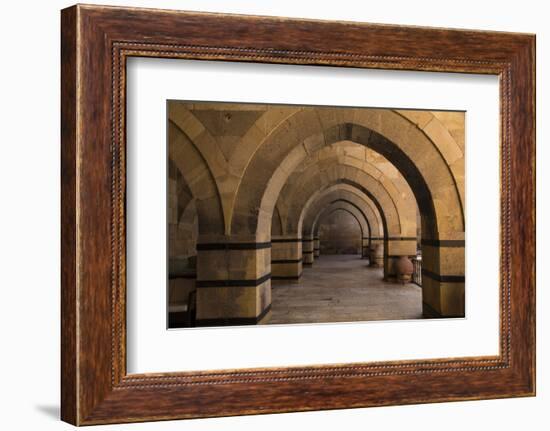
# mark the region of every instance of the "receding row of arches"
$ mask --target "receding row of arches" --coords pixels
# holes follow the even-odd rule
[[[336,211],[344,212],[356,221],[360,234],[360,251],[364,258],[376,247],[383,249],[383,278],[390,281],[396,277],[396,263],[402,256],[411,257],[421,253],[423,265],[422,301],[425,316],[464,316],[464,257],[465,235],[464,200],[464,117],[462,113],[355,108],[215,103],[192,103],[173,101],[168,104],[169,204],[169,240],[171,300],[176,303],[192,296],[198,325],[257,323],[268,317],[271,301],[271,279],[300,280],[304,265],[313,264],[319,253],[319,229],[325,219]]]

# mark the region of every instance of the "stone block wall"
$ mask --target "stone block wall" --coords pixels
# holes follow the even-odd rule
[[[329,254],[362,254],[362,234],[359,223],[348,211],[338,210],[321,220],[319,227],[319,231],[320,251],[322,255]]]

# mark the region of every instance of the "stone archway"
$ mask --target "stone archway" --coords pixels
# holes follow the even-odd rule
[[[376,239],[383,243],[384,249],[384,277],[389,280],[396,277],[395,262],[402,256],[409,256],[416,255],[416,216],[414,208],[396,205],[390,194],[381,182],[365,172],[353,166],[328,163],[326,168],[309,176],[309,169],[304,172],[304,176],[310,179],[306,181],[298,181],[301,185],[291,197],[288,212],[286,234],[297,237],[303,232],[303,224],[308,213],[316,213],[319,207],[314,205],[324,189],[338,183],[345,183],[360,190],[374,202],[381,216],[384,234],[382,238]],[[304,262],[313,263],[312,255],[314,237],[312,235],[306,236],[302,235],[302,250]]]
[[[311,217],[306,220],[304,225],[311,229],[303,235],[284,235],[280,232],[272,236],[272,254],[271,266],[273,279],[292,280],[297,280],[301,277],[304,258],[309,264],[315,257],[316,250],[319,250],[317,237],[311,233],[317,211],[312,211]],[[366,220],[370,230],[375,233],[375,242],[383,241],[383,223],[378,208],[366,194],[348,184],[340,183],[328,187],[321,191],[317,203],[320,208],[335,201],[346,201],[360,209]],[[313,236],[312,250],[314,254],[308,253],[304,254],[302,250],[302,238],[308,238]],[[370,237],[366,237],[363,241],[366,248],[369,243]],[[307,250],[311,249],[310,244],[306,244]],[[276,207],[274,213],[279,213],[279,209]]]
[[[334,213],[338,211],[342,211],[351,215],[360,229],[360,234],[358,240],[358,246],[357,250],[361,255],[362,259],[366,257],[365,250],[368,250],[368,240],[371,236],[369,223],[364,213],[357,207],[348,201],[342,200],[338,200],[332,202],[323,210],[317,216],[311,229],[312,235],[314,239],[314,259],[320,257],[322,248],[327,249],[327,244],[322,244],[322,226],[328,222],[330,223],[334,217]],[[334,229],[328,230],[334,237]],[[343,225],[349,229],[349,223]],[[342,251],[348,253],[349,250],[346,249]],[[339,216],[340,222],[343,217]],[[341,250],[336,250],[340,252]]]
[[[370,255],[371,238],[373,237],[373,232],[375,232],[375,238],[380,237],[380,234],[376,234],[379,229],[377,225],[372,224],[372,217],[365,212],[365,208],[358,205],[352,201],[344,198],[338,198],[340,199],[330,201],[329,205],[315,216],[311,225],[307,219],[304,231],[307,236],[308,229],[311,230],[314,240],[314,260],[319,256],[321,252],[319,232],[320,221],[322,217],[326,212],[330,212],[334,208],[346,208],[350,207],[354,209],[353,213],[357,212],[356,217],[359,220],[364,219],[364,226],[362,227],[361,248],[361,258],[368,258]]]
[[[272,235],[272,222],[277,221],[281,237],[294,230],[298,239],[304,232],[300,225],[307,215],[305,194],[300,206],[292,191],[288,215],[283,203],[277,210],[279,197],[301,167],[322,166],[322,159],[335,148],[331,164],[338,159],[344,170],[354,165],[360,171],[369,169],[368,165],[349,154],[360,151],[356,147],[368,149],[381,155],[402,178],[395,178],[386,171],[382,172],[390,181],[382,185],[396,206],[400,199],[394,197],[392,186],[396,185],[399,195],[403,177],[420,210],[422,226],[422,247],[425,267],[423,293],[426,314],[450,316],[463,314],[464,280],[464,213],[463,142],[454,138],[438,116],[430,113],[374,109],[253,105],[239,106],[227,103],[224,108],[206,106],[199,109],[192,104],[180,104],[179,108],[170,111],[169,136],[190,153],[192,160],[183,159],[179,154],[169,154],[184,173],[191,192],[195,197],[200,222],[199,267],[196,284],[210,291],[203,304],[218,302],[221,297],[228,304],[217,313],[204,312],[204,320],[229,319],[259,321],[269,309]],[[392,210],[385,201],[381,213],[385,220],[385,241],[402,238],[409,229],[403,229],[399,210]],[[338,171],[326,173],[335,183],[356,188],[356,178],[338,178]],[[227,138],[216,135],[216,127],[226,128],[226,122],[240,130]],[[381,177],[372,176],[371,186],[356,189],[372,195]],[[312,174],[307,184],[325,183],[325,174]],[[354,148],[339,150],[336,146],[354,144]],[[190,110],[179,109],[184,105],[190,105]],[[214,116],[223,119],[213,123]]]
[[[199,234],[206,237],[211,236],[218,237],[224,235],[224,218],[220,198],[217,187],[211,172],[194,144],[184,132],[172,122],[169,122],[168,129],[170,143],[169,148],[169,160],[176,166],[191,194],[196,201],[196,205],[199,218]]]
[[[407,180],[414,194],[420,210],[422,225],[422,246],[424,265],[423,299],[427,315],[461,316],[464,312],[464,221],[462,197],[455,177],[446,157],[424,131],[395,112],[380,110],[351,110],[336,115],[323,108],[316,108],[317,118],[317,127],[308,126],[288,136],[289,123],[274,130],[258,149],[241,182],[242,191],[247,190],[248,199],[245,208],[241,206],[240,189],[236,198],[232,226],[237,231],[243,231],[257,238],[269,237],[271,216],[276,200],[289,175],[310,153],[332,143],[344,140],[359,143],[377,151],[389,160]],[[258,192],[249,194],[249,176],[253,170],[272,173],[253,178]],[[264,145],[271,146],[270,142],[276,142],[275,147],[270,149],[270,161],[267,165],[262,163]],[[255,221],[251,221],[246,207],[250,208],[253,201]],[[293,124],[300,123],[298,117],[305,114],[301,111],[293,115]]]
[[[332,205],[320,214],[317,233],[319,253],[325,255],[343,255],[356,257],[358,254],[361,258],[363,236],[369,236],[368,226],[361,213],[352,205],[341,202]],[[315,259],[319,258],[320,254]]]

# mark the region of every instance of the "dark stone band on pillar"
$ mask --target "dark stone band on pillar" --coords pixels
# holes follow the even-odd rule
[[[185,273],[183,274],[169,275],[169,280],[178,279],[195,279],[196,277],[196,273]]]
[[[254,317],[240,317],[222,318],[200,319],[196,320],[196,325],[194,325],[198,327],[213,326],[226,326],[249,325],[255,325],[259,323],[267,314],[271,309],[271,304],[269,304],[258,316]]]
[[[421,241],[421,245],[431,246],[444,247],[465,247],[465,240],[447,240],[427,239],[422,239]]]
[[[415,241],[418,239],[415,237],[386,237],[388,238],[382,237],[371,237],[370,240],[379,240],[398,241]],[[362,238],[366,240],[370,238]]]
[[[197,244],[197,250],[200,251],[225,250],[254,250],[271,248],[271,242],[263,242],[261,243],[201,243]]]
[[[229,279],[221,280],[196,280],[196,288],[225,287],[254,287],[258,286],[271,279],[271,273],[268,273],[260,278],[251,280],[227,280]]]
[[[303,259],[301,258],[297,259],[290,259],[272,260],[271,263],[274,264],[283,264],[298,263],[302,262]]]
[[[302,239],[300,238],[272,238],[271,241],[271,243],[285,243],[302,242]]]
[[[465,281],[465,276],[463,275],[440,275],[428,270],[424,268],[422,268],[422,276],[425,277],[429,278],[436,281],[450,283],[464,283]]]

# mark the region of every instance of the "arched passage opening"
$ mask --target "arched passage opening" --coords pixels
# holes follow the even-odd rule
[[[321,249],[325,249],[324,252],[326,252],[327,247],[324,243],[321,248],[322,236],[319,232],[320,226],[324,219],[322,218],[338,209],[350,212],[355,218],[361,226],[361,236],[359,239],[359,253],[363,259],[369,257],[369,243],[371,235],[371,227],[368,218],[361,208],[353,203],[345,199],[338,199],[330,202],[315,218],[312,224],[311,228],[314,239],[314,258],[318,258],[321,254]]]
[[[298,280],[302,273],[303,261],[310,262],[312,255],[302,253],[302,239],[313,238],[313,258],[318,257],[320,251],[318,239],[315,230],[315,222],[323,211],[333,203],[344,202],[354,206],[360,211],[365,222],[367,234],[363,238],[364,252],[367,256],[372,232],[376,241],[383,239],[383,222],[377,205],[365,193],[349,184],[341,183],[335,183],[319,191],[314,208],[304,222],[303,232],[300,238],[295,231],[288,235],[283,235],[283,229],[281,223],[278,206],[275,209],[272,227],[272,251],[271,258],[272,278],[280,280]],[[305,247],[309,245],[306,240]]]
[[[271,277],[276,278],[279,266],[296,263],[306,261],[306,252],[315,258],[320,216],[326,206],[343,199],[335,194],[330,197],[324,195],[330,188],[345,190],[356,198],[367,197],[356,209],[362,211],[370,232],[363,239],[368,247],[380,241],[384,250],[384,277],[389,278],[394,274],[396,258],[416,255],[419,230],[424,263],[423,301],[426,314],[445,316],[463,315],[464,279],[463,146],[451,136],[452,128],[444,127],[442,117],[430,112],[374,109],[228,104],[223,106],[180,103],[177,109],[170,110],[169,135],[180,147],[185,146],[192,158],[176,157],[194,198],[198,218],[197,285],[202,289],[199,314],[203,324],[213,321],[237,321],[257,323],[267,314],[271,301]],[[286,243],[293,245],[282,251]]]
[[[319,239],[320,251],[323,255],[340,255],[361,256],[362,240],[365,231],[357,215],[350,208],[338,207],[323,213],[318,221],[318,230],[317,234]]]
[[[462,200],[457,181],[442,151],[426,134],[398,114],[383,110],[361,111],[356,110],[347,121],[342,114],[339,119],[332,118],[326,122],[330,127],[320,126],[321,130],[299,138],[297,144],[295,136],[288,141],[296,143],[291,147],[286,145],[271,176],[264,177],[264,193],[260,193],[257,201],[259,212],[256,223],[249,224],[257,236],[262,237],[268,234],[272,211],[279,193],[293,169],[313,152],[335,142],[350,141],[363,145],[374,150],[386,158],[401,174],[407,181],[418,205],[421,222],[421,243],[424,265],[423,302],[426,315],[462,316],[464,312],[464,220]],[[400,234],[395,237],[397,242],[391,245],[396,252],[399,248],[404,254],[402,239],[416,242],[416,231],[406,236]],[[233,225],[236,229],[244,225],[241,213],[238,208],[239,200],[237,195]],[[284,143],[284,127],[279,133],[275,132],[266,140],[275,139]],[[257,151],[262,152],[263,144]],[[246,172],[242,181],[246,181]]]

